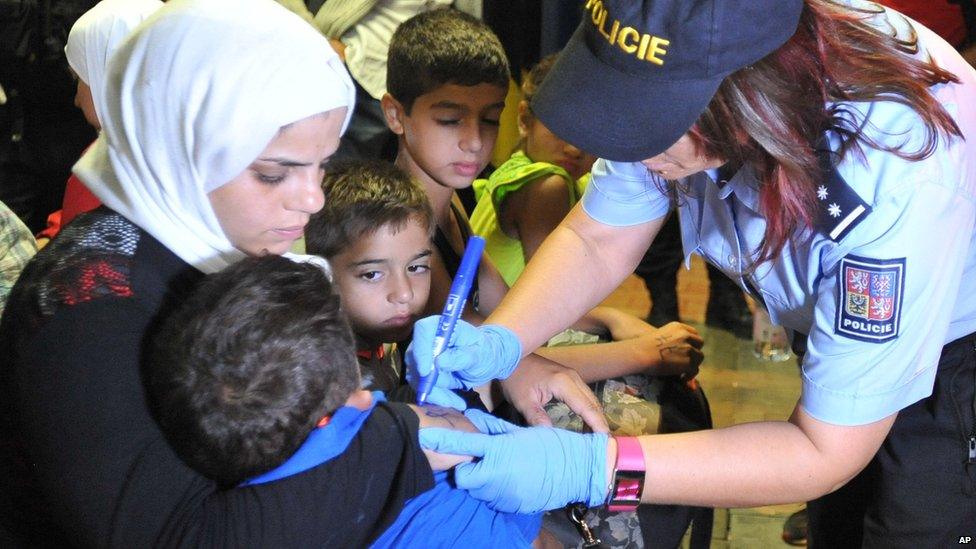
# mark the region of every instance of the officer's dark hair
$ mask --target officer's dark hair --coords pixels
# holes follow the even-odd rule
[[[406,172],[390,163],[377,160],[347,160],[333,162],[328,165],[322,184],[325,197],[325,206],[311,217],[305,232],[306,253],[330,258],[382,227],[390,226],[398,231],[409,221],[417,221],[432,237],[434,229],[433,213],[426,193]]]
[[[325,273],[319,267],[276,256],[250,257],[204,279],[178,309],[164,320],[151,343],[144,374],[152,411],[175,452],[189,465],[226,489],[279,465],[295,452],[320,419],[342,405],[360,382],[352,332],[339,307],[339,299]]]
[[[471,86],[487,83],[507,89],[510,73],[508,61],[500,41],[487,25],[471,16],[452,8],[441,8],[418,14],[401,24],[393,34],[388,52],[387,73],[387,91],[401,104],[408,116],[417,98],[447,84]]]

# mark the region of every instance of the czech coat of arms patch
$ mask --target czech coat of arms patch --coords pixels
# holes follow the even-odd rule
[[[839,272],[840,299],[838,304],[835,328],[836,333],[855,339],[873,342],[884,342],[897,337],[898,333],[906,263],[905,258],[893,259],[872,259],[848,255],[841,260]]]

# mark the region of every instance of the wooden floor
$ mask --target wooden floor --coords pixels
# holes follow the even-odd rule
[[[780,420],[787,418],[799,396],[799,379],[795,360],[775,363],[759,361],[751,353],[751,341],[738,339],[728,332],[703,326],[708,293],[708,282],[703,263],[695,256],[690,272],[682,269],[678,279],[679,309],[682,320],[697,327],[704,336],[706,357],[698,378],[710,402],[715,426],[721,427],[733,424],[771,419]],[[757,508],[717,510],[711,548],[778,548],[791,547],[779,539],[786,516],[801,508],[801,503]],[[650,300],[641,280],[631,276],[605,303],[642,317],[646,316],[650,307]]]

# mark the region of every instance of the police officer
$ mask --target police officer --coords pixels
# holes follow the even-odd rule
[[[862,0],[655,0],[589,0],[583,21],[535,99],[532,110],[553,132],[582,149],[600,154],[586,196],[542,247],[512,291],[481,328],[459,327],[454,345],[437,360],[443,386],[468,385],[511,374],[517,359],[600,301],[629,273],[660,227],[672,193],[676,194],[685,254],[697,253],[735,279],[767,308],[774,323],[788,327],[802,352],[802,396],[788,421],[759,422],[710,431],[629,439],[513,426],[478,417],[485,435],[424,431],[421,439],[430,447],[482,457],[457,469],[457,483],[498,507],[530,511],[580,500],[596,505],[608,497],[616,509],[643,502],[723,506],[749,506],[810,500],[812,544],[899,547],[932,547],[953,544],[976,529],[976,335],[976,206],[976,74],[945,41],[896,12]],[[432,319],[419,323],[407,359],[418,374],[431,370]],[[844,540],[825,541],[839,500],[857,521]],[[846,494],[819,500],[855,478],[863,499]]]

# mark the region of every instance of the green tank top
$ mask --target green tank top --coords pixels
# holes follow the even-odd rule
[[[589,178],[589,174],[584,175],[579,181],[573,181],[570,175],[561,167],[543,162],[534,162],[521,151],[516,151],[508,160],[492,173],[488,179],[479,179],[474,182],[474,188],[477,204],[471,216],[470,223],[474,232],[486,239],[486,251],[508,285],[512,286],[525,267],[525,260],[521,242],[506,235],[501,228],[498,219],[498,214],[507,196],[528,184],[553,175],[560,175],[566,183],[569,194],[569,208],[573,207],[579,200]]]

